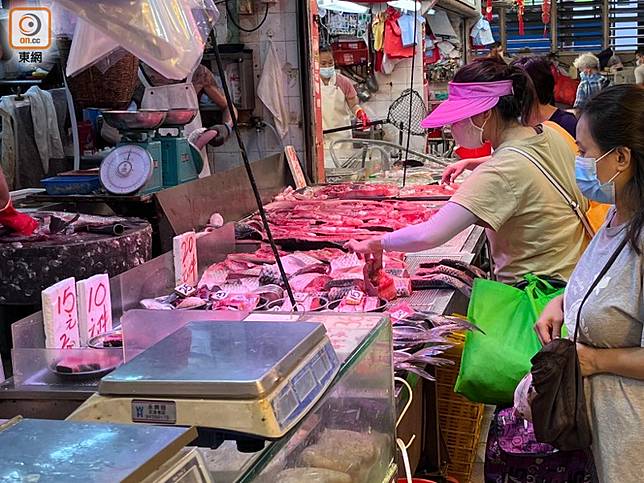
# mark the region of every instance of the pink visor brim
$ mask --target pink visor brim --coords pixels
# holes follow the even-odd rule
[[[513,94],[512,81],[500,81],[484,83],[449,83],[449,97],[431,112],[429,116],[422,121],[421,126],[425,128],[436,128],[455,123],[484,112],[494,107],[498,104],[500,97]]]

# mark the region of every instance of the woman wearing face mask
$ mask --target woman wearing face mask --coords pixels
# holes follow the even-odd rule
[[[563,138],[547,127],[527,127],[535,100],[533,83],[522,68],[507,65],[498,59],[482,59],[460,68],[449,88],[449,98],[424,121],[424,127],[439,127],[450,123],[456,144],[475,149],[489,139],[494,149],[494,155],[473,172],[447,204],[429,221],[361,242],[351,241],[345,247],[360,253],[373,253],[383,250],[413,252],[438,247],[474,223],[485,226],[491,243],[496,275],[500,281],[514,283],[527,273],[567,280],[586,245],[586,237],[581,222],[541,171],[522,154],[509,148],[518,149],[535,158],[585,210],[587,204],[574,183],[574,155]]]
[[[535,327],[540,339],[544,344],[561,335],[562,323],[566,323],[569,335],[573,333],[578,311],[581,307],[578,354],[585,383],[586,396],[593,435],[593,452],[600,482],[634,483],[641,481],[644,468],[641,457],[644,440],[644,311],[643,293],[644,265],[642,258],[644,209],[644,90],[633,85],[620,85],[605,89],[591,100],[583,110],[578,126],[577,137],[581,155],[577,160],[577,180],[584,194],[594,200],[615,205],[602,228],[596,235],[576,267],[564,295],[554,300],[547,306]],[[581,300],[600,271],[625,238],[627,242],[604,278],[582,306]]]
[[[352,125],[351,121],[354,116],[362,126],[367,126],[370,121],[364,110],[359,105],[356,91],[350,79],[336,71],[332,50],[327,47],[320,50],[320,67],[321,89],[323,130]],[[351,129],[324,135],[325,146],[326,150],[334,140],[341,139],[348,139],[352,137]],[[330,169],[334,166],[330,155],[325,155],[325,166]]]

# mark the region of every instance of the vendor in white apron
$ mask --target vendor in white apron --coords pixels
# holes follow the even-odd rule
[[[359,107],[357,93],[350,79],[335,70],[335,65],[332,51],[328,47],[320,50],[320,67],[323,129],[324,130],[351,125],[352,120],[355,116],[359,123],[365,126],[370,122],[363,108]],[[353,136],[351,129],[324,135],[325,151],[325,168],[336,168],[329,152],[329,148],[332,142],[338,139],[349,139]],[[333,149],[342,158],[347,157],[352,154],[350,142]]]
[[[203,91],[223,112],[225,125],[217,126],[210,129],[203,128],[199,112],[192,122],[186,125],[184,129],[184,134],[201,152],[204,162],[200,177],[211,175],[210,166],[205,148],[206,143],[216,146],[221,145],[230,134],[232,129],[232,121],[224,95],[216,86],[213,73],[204,66],[200,64],[190,76],[184,81],[175,82],[167,79],[146,65],[142,63],[139,72],[139,77],[145,89],[141,104],[142,109],[200,108],[198,97]],[[164,134],[168,130],[162,129],[160,134]]]

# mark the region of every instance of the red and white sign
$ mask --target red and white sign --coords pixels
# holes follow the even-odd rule
[[[300,189],[306,187],[307,185],[305,177],[299,160],[295,148],[290,145],[285,147],[285,155],[288,162],[291,173],[295,182],[296,189]]]
[[[47,348],[76,348],[80,347],[80,338],[77,308],[76,285],[74,277],[63,280],[42,291],[43,319],[46,339],[45,344]]]
[[[178,286],[184,284],[194,287],[198,281],[197,255],[196,242],[196,233],[193,231],[174,237],[173,242],[173,251],[175,275],[175,285]]]
[[[99,274],[88,279],[77,282],[77,288],[80,338],[82,346],[86,346],[89,340],[103,333],[111,331],[113,326],[111,300],[109,277],[107,274]]]

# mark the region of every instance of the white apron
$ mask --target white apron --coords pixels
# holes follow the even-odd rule
[[[187,78],[185,83],[172,84],[155,87],[151,86],[141,69],[139,69],[139,77],[145,89],[141,105],[142,109],[157,109],[190,108],[199,109],[199,101],[192,82],[192,74]],[[184,136],[188,137],[193,131],[202,127],[202,123],[199,111],[195,118],[188,124],[184,126]],[[204,161],[202,170],[198,177],[202,178],[211,175],[210,167],[205,146],[201,151],[202,157]],[[172,132],[172,129],[159,129],[159,134],[166,134]]]
[[[351,125],[352,118],[352,114],[346,102],[346,97],[342,90],[336,84],[336,76],[334,75],[326,86],[323,81],[321,84],[322,116],[324,130]],[[336,168],[329,152],[329,147],[332,142],[338,139],[350,139],[352,136],[352,130],[348,130],[324,135],[325,155],[325,168]],[[352,154],[351,143],[345,143],[334,149],[336,156],[340,159],[347,158]]]

